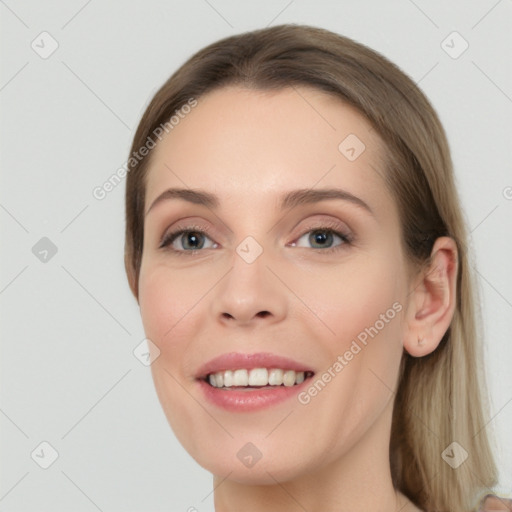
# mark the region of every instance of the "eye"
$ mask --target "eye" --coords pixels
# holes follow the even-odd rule
[[[218,244],[210,239],[208,229],[200,226],[189,226],[165,234],[160,243],[159,248],[168,250],[177,255],[195,255],[200,253],[202,249],[218,248]],[[298,240],[299,242],[307,237],[306,242],[312,244],[312,249],[319,251],[323,253],[328,253],[343,249],[343,246],[348,245],[352,242],[351,236],[334,229],[330,226],[319,226],[302,234]],[[341,241],[336,245],[330,246],[336,237]],[[295,242],[289,245],[295,247],[305,247]],[[209,247],[205,240],[208,240],[213,243]]]
[[[350,239],[348,235],[330,228],[331,227],[319,227],[306,232],[298,239],[299,244],[302,239],[306,239],[306,243],[312,244],[312,248],[321,250],[323,252],[329,252],[337,250],[343,245],[350,244]],[[331,246],[335,238],[338,238],[341,242],[337,245]],[[298,243],[293,243],[292,246],[299,246]]]
[[[207,235],[208,231],[203,228],[195,226],[189,226],[189,227],[168,233],[164,236],[158,248],[167,248],[176,253],[182,254],[186,252],[194,254],[200,251],[198,250],[205,248],[204,238],[208,239]],[[175,245],[182,245],[176,249]],[[215,242],[213,246],[219,246]]]

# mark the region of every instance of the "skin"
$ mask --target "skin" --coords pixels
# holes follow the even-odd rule
[[[157,394],[173,431],[190,455],[214,475],[216,511],[339,511],[369,510],[410,512],[420,510],[393,488],[389,464],[390,429],[399,365],[404,348],[418,358],[436,349],[451,320],[455,306],[457,265],[456,246],[451,238],[439,238],[434,245],[432,267],[408,277],[409,264],[401,243],[397,205],[383,181],[385,146],[368,122],[354,109],[328,94],[309,88],[289,88],[271,92],[228,87],[201,96],[197,105],[153,150],[146,191],[145,211],[164,190],[171,187],[202,189],[219,195],[218,210],[176,199],[161,202],[145,216],[143,255],[139,279],[139,305],[146,335],[161,352],[151,367]],[[293,399],[256,412],[226,412],[205,400],[194,377],[200,365],[221,353],[232,352],[274,352],[310,365],[320,378],[366,327],[372,326],[397,302],[403,307],[306,406]],[[332,199],[283,211],[278,208],[278,197],[291,189],[343,188],[368,203],[374,215],[349,202]],[[186,235],[177,238],[172,245],[182,255],[157,247],[164,233],[198,224],[212,231],[198,240],[205,245],[191,256]],[[312,231],[323,228],[326,220],[336,223],[336,230],[353,235],[352,243],[344,244],[337,236],[316,244]],[[337,146],[350,134],[355,134],[367,147],[355,161],[349,161]],[[251,265],[237,254],[236,247],[251,235],[264,251]],[[250,441],[263,456],[249,469],[236,457],[239,450]]]
[[[502,498],[496,495],[492,495],[487,497],[482,505],[482,512],[489,512],[496,511],[494,512],[503,511],[508,512],[512,511],[512,499]]]

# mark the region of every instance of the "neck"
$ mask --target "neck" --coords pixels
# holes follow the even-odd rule
[[[233,512],[243,510],[247,512],[265,512],[300,511],[317,512],[334,509],[338,512],[351,512],[355,510],[378,510],[384,512],[410,511],[415,509],[403,508],[407,500],[393,488],[389,459],[389,445],[393,400],[389,405],[379,418],[351,449],[326,466],[321,463],[312,470],[294,478],[280,481],[275,479],[275,485],[247,485],[214,475],[214,500],[216,512]]]

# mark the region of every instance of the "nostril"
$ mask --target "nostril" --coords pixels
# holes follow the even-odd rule
[[[255,316],[259,317],[263,317],[263,318],[271,314],[270,312],[266,311],[261,311]],[[232,315],[228,313],[224,312],[223,314],[222,312],[222,316],[227,319],[234,319],[236,318]]]

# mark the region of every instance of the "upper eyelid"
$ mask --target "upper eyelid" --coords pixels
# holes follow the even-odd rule
[[[352,233],[352,231],[345,222],[340,219],[333,217],[333,214],[321,213],[317,213],[315,214],[308,214],[308,217],[297,222],[291,230],[295,230],[297,226],[303,223],[318,223],[320,228],[326,227],[325,224],[329,225],[330,229],[347,231],[348,233]],[[178,224],[182,224],[182,227],[177,227],[172,229],[173,233],[182,230],[190,230],[194,229],[208,232],[213,230],[207,226],[209,223],[204,223],[201,221],[188,221],[182,219],[170,225]],[[162,238],[170,231],[168,226],[163,232]],[[312,226],[308,229],[317,229],[317,226]],[[232,235],[233,231],[228,228],[227,229]],[[274,224],[275,227],[280,222]]]

